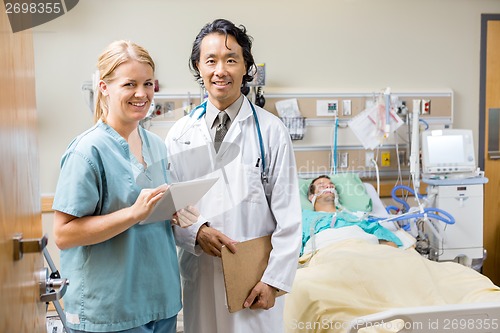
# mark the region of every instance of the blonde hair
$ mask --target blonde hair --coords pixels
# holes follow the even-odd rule
[[[131,60],[135,60],[150,65],[154,73],[155,67],[154,62],[146,49],[130,41],[119,40],[111,43],[106,48],[101,54],[98,59],[97,67],[99,75],[98,82],[102,80],[108,83],[115,79],[114,72],[119,65]],[[108,111],[108,104],[101,91],[97,88],[97,94],[94,115],[94,122],[96,122],[100,119],[105,122]]]

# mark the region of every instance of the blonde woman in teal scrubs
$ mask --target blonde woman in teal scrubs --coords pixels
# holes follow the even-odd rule
[[[154,94],[154,63],[146,50],[132,42],[118,41],[110,44],[98,59],[99,84],[94,126],[73,140],[62,157],[60,174],[53,205],[55,211],[54,224],[55,242],[61,250],[61,275],[70,281],[64,300],[67,324],[71,333],[84,332],[176,333],[176,315],[181,308],[181,291],[177,258],[171,223],[176,223],[178,218],[190,223],[197,221],[197,213],[192,208],[179,210],[174,218],[160,222],[141,225],[167,188],[167,152],[163,140],[140,126],[139,122],[146,116]]]

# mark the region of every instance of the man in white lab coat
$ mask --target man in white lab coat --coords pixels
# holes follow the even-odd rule
[[[201,214],[198,222],[187,228],[174,228],[177,243],[180,247],[180,267],[183,284],[184,314],[185,333],[244,333],[248,332],[271,333],[284,332],[283,319],[284,297],[275,297],[278,291],[290,291],[295,274],[301,241],[301,214],[297,175],[292,144],[287,129],[277,117],[250,102],[241,92],[241,87],[251,80],[255,65],[251,51],[252,42],[243,26],[237,27],[229,21],[220,19],[204,26],[193,43],[190,66],[195,76],[208,92],[208,100],[175,124],[169,132],[166,139],[172,182],[218,177],[218,181],[201,200],[198,206]],[[230,251],[236,251],[235,243],[255,238],[272,234],[272,250],[267,267],[261,280],[257,283],[244,303],[245,309],[235,313],[228,313],[220,254],[222,246],[227,246]],[[220,133],[217,127],[228,130],[220,145]],[[220,111],[225,111],[229,117],[219,117]]]

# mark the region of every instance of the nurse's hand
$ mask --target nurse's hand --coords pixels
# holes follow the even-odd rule
[[[162,197],[166,190],[168,189],[169,185],[164,184],[152,189],[142,189],[135,203],[130,207],[133,212],[135,221],[141,221],[146,219],[152,212],[156,204]]]
[[[188,206],[176,212],[171,219],[172,223],[178,225],[183,228],[187,227],[197,222],[199,216],[199,212],[197,208],[193,206]]]
[[[196,239],[197,242],[205,253],[212,256],[221,257],[221,252],[222,246],[226,245],[232,253],[236,253],[236,249],[235,245],[237,242],[231,239],[221,232],[204,224],[199,228],[198,233]]]
[[[275,305],[275,301],[277,290],[273,287],[263,282],[259,281],[252,290],[250,294],[247,298],[244,303],[244,307],[246,308],[250,307],[250,309],[263,309],[267,310],[271,308]]]

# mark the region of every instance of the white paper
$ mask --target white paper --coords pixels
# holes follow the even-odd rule
[[[190,205],[195,205],[208,191],[216,182],[219,178],[211,178],[209,179],[196,180],[171,184],[160,200],[156,205],[153,211],[147,219],[139,223],[141,224],[145,224],[170,220],[175,212]]]
[[[300,117],[301,115],[299,108],[297,98],[292,98],[294,99],[290,99],[278,101],[275,104],[276,109],[280,118],[291,117]]]

